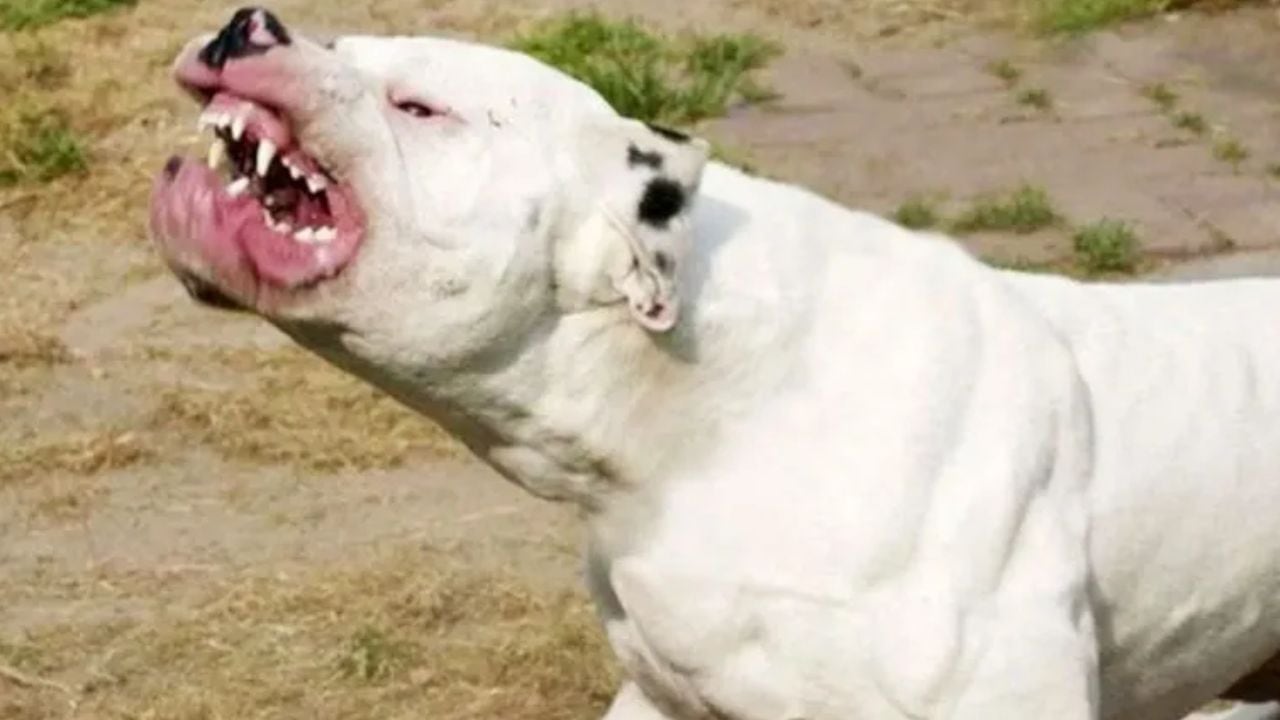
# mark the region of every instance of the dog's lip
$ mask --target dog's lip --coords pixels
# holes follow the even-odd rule
[[[204,89],[202,126],[215,126],[216,144],[239,145],[239,179],[230,182],[205,164],[176,156],[169,159],[157,177],[152,195],[151,226],[154,241],[196,299],[220,307],[259,307],[269,299],[281,300],[335,278],[352,263],[365,233],[365,217],[353,185],[335,179],[298,140],[288,112],[252,100],[225,86]],[[296,184],[299,204],[271,205],[274,186],[286,190]],[[248,142],[252,152],[263,152],[260,158],[245,157]],[[279,225],[271,219],[284,212]]]

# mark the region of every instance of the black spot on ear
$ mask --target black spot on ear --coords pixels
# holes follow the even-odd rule
[[[646,126],[655,133],[675,143],[686,143],[690,141],[691,137],[684,133],[659,125],[651,123],[646,123]]]
[[[639,221],[658,228],[664,228],[671,219],[683,209],[686,201],[684,189],[677,183],[667,178],[657,177],[648,183],[638,208]]]
[[[661,170],[664,164],[664,158],[661,153],[654,151],[643,151],[633,144],[629,144],[627,161],[630,167],[636,167],[641,165],[649,167],[655,170]]]

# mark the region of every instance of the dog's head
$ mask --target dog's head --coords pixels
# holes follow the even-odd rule
[[[174,65],[177,81],[200,105],[201,125],[213,134],[209,160],[170,159],[156,181],[151,208],[151,232],[160,252],[195,297],[212,304],[250,310],[300,334],[320,326],[366,362],[427,351],[433,363],[456,363],[505,343],[560,315],[597,310],[616,313],[655,333],[670,329],[679,319],[679,273],[689,242],[689,213],[707,155],[706,142],[619,116],[590,88],[520,53],[444,39],[352,36],[321,45],[297,34],[266,10],[244,9],[216,34],[194,39]]]

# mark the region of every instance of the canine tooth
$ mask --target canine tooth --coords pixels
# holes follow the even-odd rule
[[[263,139],[259,142],[257,155],[256,170],[258,175],[265,177],[270,169],[272,161],[274,160],[277,152],[277,148],[273,142],[267,139]]]
[[[270,228],[274,229],[275,222],[270,212],[264,209],[263,212],[263,216],[265,224]]]
[[[303,177],[303,173],[300,169],[295,166],[291,164],[286,160],[284,163],[288,170],[291,176],[294,180],[298,180]]]
[[[308,190],[313,194],[317,194],[322,191],[327,187],[327,182],[322,177],[315,175],[309,175],[306,179]]]
[[[297,231],[294,235],[294,239],[302,243],[311,244],[316,241],[316,233],[314,229],[308,227]]]
[[[215,115],[205,112],[199,117],[197,125],[198,132],[203,132],[208,128],[217,126],[217,120]]]
[[[335,227],[323,227],[316,230],[314,236],[317,243],[327,243],[331,242],[337,238],[337,233]]]
[[[209,148],[207,160],[208,166],[211,169],[217,170],[223,165],[226,158],[226,148],[222,141],[215,139],[211,144]]]
[[[248,189],[250,182],[247,177],[241,177],[228,185],[226,191],[229,196],[233,198],[238,197],[243,194]]]
[[[243,137],[247,124],[247,120],[244,115],[240,115],[235,117],[231,125],[231,135],[234,140],[238,141]]]
[[[227,113],[223,113],[217,116],[217,125],[224,128],[230,126],[232,122],[231,115]]]

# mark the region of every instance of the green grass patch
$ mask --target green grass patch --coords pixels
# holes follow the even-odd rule
[[[1050,226],[1060,221],[1060,216],[1054,208],[1046,192],[1042,189],[1028,185],[1023,185],[1006,196],[990,196],[979,199],[952,222],[951,231],[958,233],[968,233],[984,231],[1009,231],[1021,234],[1030,233]]]
[[[1142,88],[1142,94],[1158,106],[1165,112],[1170,112],[1175,108],[1179,100],[1179,95],[1164,83],[1155,83]]]
[[[1230,164],[1234,170],[1238,171],[1241,164],[1250,157],[1250,152],[1240,141],[1229,137],[1224,137],[1215,142],[1213,149],[1213,155],[1215,159]]]
[[[1185,130],[1199,136],[1206,134],[1208,130],[1208,124],[1202,115],[1198,113],[1187,111],[1182,111],[1175,114],[1172,118],[1172,122],[1175,127]]]
[[[1008,59],[1001,59],[988,64],[986,69],[992,75],[1001,80],[1008,86],[1012,86],[1018,83],[1022,77],[1023,71]]]
[[[575,13],[545,23],[513,41],[511,47],[539,58],[594,88],[622,115],[641,120],[681,124],[723,115],[733,102],[758,103],[774,97],[773,91],[756,81],[754,75],[780,52],[777,46],[757,36],[746,34],[690,35],[670,36],[645,28],[634,20],[612,21],[593,13]]]
[[[1127,223],[1109,219],[1104,219],[1078,229],[1073,237],[1073,247],[1076,262],[1087,274],[1094,275],[1110,273],[1131,273],[1136,270],[1139,259],[1139,242],[1133,230]]]
[[[1149,16],[1165,11],[1173,4],[1170,0],[1033,0],[1032,7],[1034,23],[1043,32],[1075,34],[1084,33],[1117,22]]]
[[[54,109],[24,109],[0,122],[0,186],[28,182],[44,182],[87,169],[87,154],[83,144],[70,127],[64,114]]]
[[[117,9],[136,5],[137,0],[0,0],[0,30],[26,30],[49,25],[68,18],[81,18]]]
[[[909,199],[897,208],[892,215],[893,219],[899,224],[910,229],[928,229],[937,226],[941,219],[932,202],[925,198],[917,196]]]
[[[1019,104],[1043,111],[1050,109],[1053,103],[1050,93],[1044,88],[1034,87],[1036,88],[1026,88],[1018,92],[1015,97]]]

